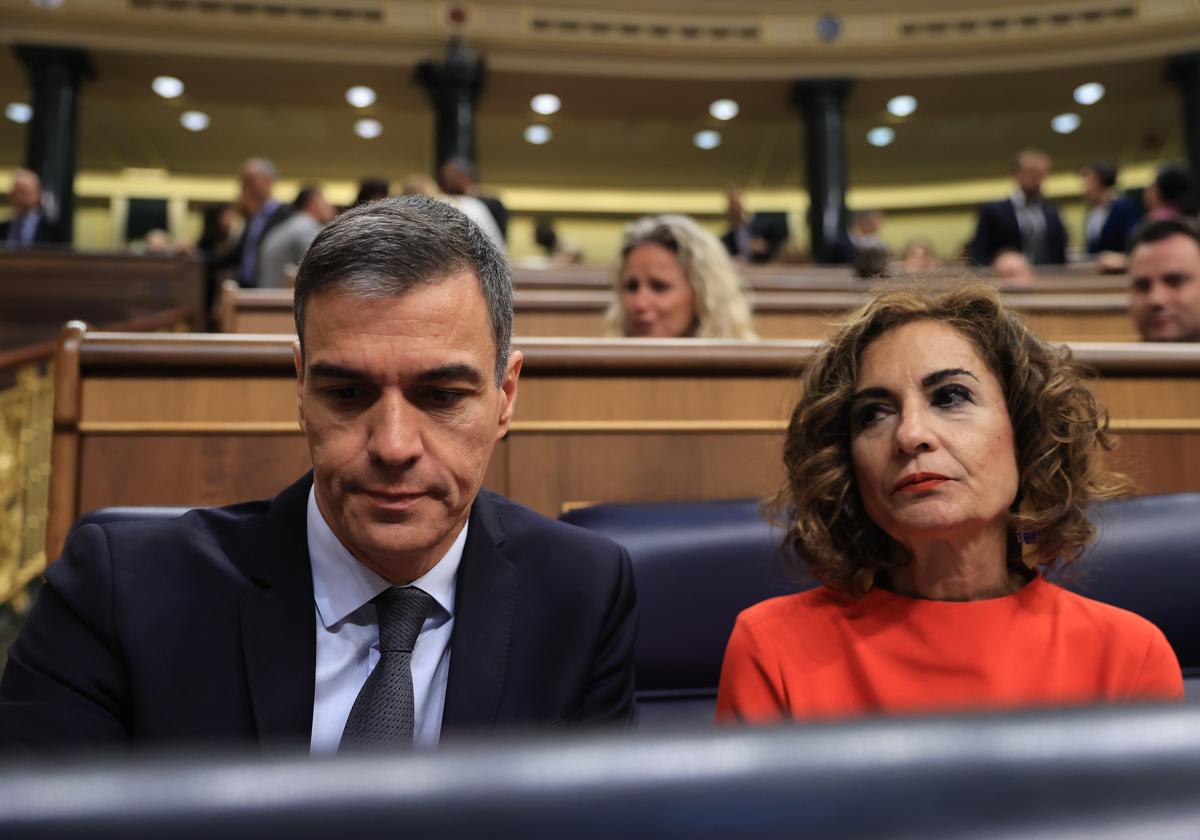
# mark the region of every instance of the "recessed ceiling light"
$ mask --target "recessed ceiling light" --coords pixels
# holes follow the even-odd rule
[[[559,97],[553,94],[543,93],[533,97],[530,104],[533,111],[541,115],[551,115],[557,113],[561,108],[561,101]]]
[[[31,0],[32,5],[43,9],[54,10],[60,8],[63,4],[65,0]]]
[[[12,121],[18,123],[28,123],[32,117],[33,113],[32,107],[26,103],[16,102],[7,103],[5,110],[6,117]]]
[[[703,150],[710,150],[719,146],[722,140],[721,135],[718,131],[712,130],[703,130],[696,133],[693,138],[693,142],[696,147]]]
[[[910,95],[899,95],[890,99],[887,104],[887,111],[892,115],[898,117],[905,117],[910,115],[916,111],[918,106],[917,99]]]
[[[716,119],[726,121],[733,119],[739,114],[740,108],[737,102],[731,99],[718,99],[710,104],[709,111],[710,115]]]
[[[539,124],[534,124],[525,128],[523,134],[525,140],[531,144],[540,145],[544,144],[550,141],[553,135],[551,129],[547,126]]]
[[[869,144],[876,147],[884,147],[889,145],[895,140],[895,131],[891,127],[884,126],[873,128],[868,131],[866,137]]]
[[[346,92],[345,97],[347,102],[351,105],[357,108],[364,108],[374,104],[377,98],[376,92],[372,88],[365,86],[352,86]]]
[[[154,92],[164,98],[175,98],[183,94],[184,90],[184,85],[182,81],[177,78],[170,76],[159,76],[154,78],[151,85]]]
[[[206,113],[198,111],[185,111],[180,116],[180,122],[183,127],[191,131],[196,132],[202,131],[208,128],[210,124],[210,118]]]
[[[1073,97],[1076,102],[1085,106],[1094,104],[1102,99],[1106,91],[1104,86],[1099,83],[1093,82],[1083,84],[1077,87],[1074,91]]]
[[[1054,131],[1061,134],[1068,134],[1073,132],[1079,128],[1081,121],[1079,115],[1072,113],[1064,113],[1056,116],[1051,120],[1051,126]]]
[[[378,137],[383,133],[383,128],[380,121],[373,119],[359,119],[354,124],[354,131],[357,136],[364,139],[373,139]]]

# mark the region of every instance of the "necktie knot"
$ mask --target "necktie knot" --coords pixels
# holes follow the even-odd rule
[[[412,587],[391,587],[378,595],[374,600],[378,614],[380,645],[381,654],[394,652],[411,653],[421,629],[434,603],[432,596],[420,589]]]

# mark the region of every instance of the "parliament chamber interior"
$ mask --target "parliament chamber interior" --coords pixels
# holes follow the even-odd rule
[[[13,837],[328,836],[330,831],[408,829],[454,837],[1193,837],[1200,833],[1200,125],[1200,5],[1182,0],[755,0],[0,0],[0,339],[0,834]]]

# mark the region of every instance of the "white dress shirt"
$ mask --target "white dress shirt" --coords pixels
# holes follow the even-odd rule
[[[380,656],[377,614],[371,599],[392,585],[356,559],[330,529],[316,505],[315,488],[310,490],[307,512],[308,545],[313,578],[316,619],[316,655],[315,688],[310,749],[311,754],[335,753],[354,701]],[[468,531],[466,525],[444,557],[424,575],[409,584],[426,592],[437,602],[417,637],[411,661],[414,695],[414,746],[420,748],[438,745],[449,669],[451,635],[454,621],[455,585]]]

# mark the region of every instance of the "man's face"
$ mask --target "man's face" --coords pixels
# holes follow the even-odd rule
[[[10,193],[10,202],[15,214],[23,214],[35,209],[39,206],[41,197],[40,185],[37,176],[29,172],[22,171],[17,173],[14,177]]]
[[[1200,341],[1200,245],[1188,235],[1178,234],[1160,241],[1138,245],[1130,255],[1129,270],[1131,276],[1130,311],[1135,325],[1145,341]]]
[[[1080,173],[1081,178],[1082,196],[1086,203],[1090,205],[1097,205],[1102,201],[1105,195],[1106,189],[1095,172],[1095,171],[1089,168],[1083,168]]]
[[[321,224],[327,224],[335,218],[336,214],[336,210],[324,196],[322,192],[316,192],[313,196],[309,203],[308,210],[311,215]]]
[[[240,175],[240,188],[239,205],[245,215],[250,216],[254,215],[264,206],[271,196],[273,182],[269,175],[258,167],[248,163],[241,168]]]
[[[1050,170],[1050,160],[1042,155],[1028,154],[1020,156],[1014,177],[1020,189],[1027,195],[1033,196],[1040,194],[1041,187]]]
[[[304,360],[295,346],[300,424],[307,438],[314,468],[317,505],[330,528],[357,559],[393,583],[410,583],[438,562],[461,531],[481,484],[496,441],[506,432],[514,408],[522,355],[512,353],[501,386],[495,381],[495,347],[486,304],[474,274],[462,273],[421,284],[398,297],[381,300],[361,299],[332,288],[311,298],[304,327]]]

